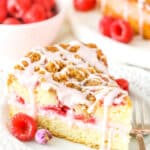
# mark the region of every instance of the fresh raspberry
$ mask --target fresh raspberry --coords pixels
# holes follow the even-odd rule
[[[123,88],[121,89],[128,91],[129,89],[129,83],[126,79],[120,78],[118,79],[116,79],[117,84],[121,87],[119,88]]]
[[[100,20],[99,25],[99,31],[104,35],[110,37],[111,36],[110,33],[110,27],[112,23],[113,23],[115,19],[113,17],[109,16],[105,16]]]
[[[33,4],[31,8],[29,9],[25,15],[24,14],[23,21],[26,23],[31,23],[41,21],[45,19],[46,19],[47,15],[45,10],[43,6],[39,4]]]
[[[19,114],[14,115],[11,121],[11,130],[10,130],[12,134],[13,135],[18,139],[22,141],[28,141],[33,140],[37,129],[37,125],[34,119],[31,117],[27,115],[22,113],[17,113]]]
[[[23,98],[18,96],[16,98],[17,102],[22,103],[20,104],[25,104],[25,102]]]
[[[133,36],[133,30],[128,22],[120,19],[118,19],[112,23],[110,29],[110,33],[112,38],[116,40],[124,43],[128,43],[132,40]]]
[[[10,25],[14,24],[13,25],[21,24],[21,23],[18,19],[11,17],[7,18],[6,18],[3,23],[4,24],[12,24]]]
[[[76,10],[81,11],[88,11],[94,9],[96,5],[96,0],[74,0],[73,3]]]
[[[34,0],[34,2],[43,6],[44,6],[44,7],[47,11],[51,11],[51,10],[55,5],[55,0]]]
[[[7,3],[8,7],[8,11],[10,15],[16,18],[22,18],[22,17],[26,11],[30,8],[32,4],[32,0],[8,0],[8,5]]]
[[[0,23],[2,23],[5,19],[7,16],[7,4],[6,0],[0,0]]]

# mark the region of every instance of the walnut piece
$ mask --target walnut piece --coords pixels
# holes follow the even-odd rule
[[[59,49],[57,47],[53,46],[48,46],[46,47],[47,51],[53,52],[57,52]]]
[[[88,100],[92,102],[95,102],[96,98],[95,96],[90,93],[86,96],[87,100]]]
[[[97,48],[97,45],[93,43],[88,43],[84,45],[88,46],[86,47],[93,48]]]
[[[65,84],[67,87],[73,88],[80,91],[82,90],[81,86],[78,85],[74,83],[69,82]]]
[[[75,52],[73,53],[77,52],[80,47],[79,45],[74,45],[76,46],[71,46],[69,49],[70,52]]]
[[[52,62],[48,62],[46,66],[45,65],[45,69],[49,72],[53,72],[52,73],[58,72],[58,69],[56,65],[54,65],[56,64]]]
[[[39,53],[35,52],[29,52],[26,56],[26,57],[30,58],[31,62],[33,63],[40,60],[41,59],[41,55]]]
[[[20,65],[16,65],[15,64],[14,69],[19,70],[24,70],[24,67]]]
[[[24,67],[27,67],[29,65],[27,61],[23,60],[22,63]]]
[[[64,48],[62,49],[67,49],[69,46],[69,44],[63,43],[58,44],[60,45],[60,47]]]

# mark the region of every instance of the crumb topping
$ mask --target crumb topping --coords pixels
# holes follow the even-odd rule
[[[59,94],[60,98],[64,96],[64,94],[69,93],[76,94],[79,98],[82,97],[88,105],[92,105],[104,97],[107,99],[107,95],[111,90],[115,96],[123,92],[118,86],[114,80],[109,74],[107,70],[107,63],[106,58],[100,49],[96,45],[91,43],[87,44],[84,44],[78,42],[66,44],[64,43],[48,46],[45,48],[36,49],[30,52],[23,58],[19,64],[15,66],[14,75],[22,84],[27,84],[29,78],[33,82],[37,82],[37,80],[42,84],[44,84],[46,88],[49,87],[49,90],[59,91],[58,96]],[[13,78],[10,76],[7,84],[11,84]],[[76,104],[79,100],[74,101]],[[36,85],[34,84],[28,85],[30,86]],[[22,76],[26,77],[22,79]]]

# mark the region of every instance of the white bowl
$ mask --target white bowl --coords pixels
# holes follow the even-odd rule
[[[0,25],[0,63],[3,62],[10,60],[14,61],[26,54],[31,48],[39,46],[45,46],[53,42],[58,34],[63,22],[65,14],[65,8],[61,6],[60,7],[60,3],[57,3],[58,7],[59,7],[59,11],[57,15],[49,19],[39,22],[30,24],[16,25]]]

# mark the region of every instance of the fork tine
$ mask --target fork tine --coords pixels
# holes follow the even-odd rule
[[[134,99],[133,103],[133,107],[132,120],[132,124],[133,128],[136,128],[137,122],[136,108],[136,101]]]
[[[141,100],[140,105],[141,109],[140,107],[140,111],[141,119],[140,117],[141,121],[140,119],[141,123],[140,121],[141,124],[141,128],[144,129],[144,105],[142,101]]]

